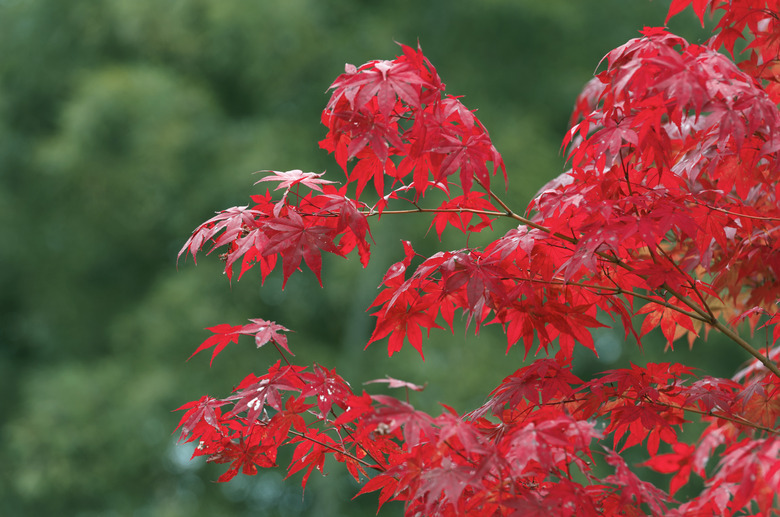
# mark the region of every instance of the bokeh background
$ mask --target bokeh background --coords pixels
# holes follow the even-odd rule
[[[387,375],[429,386],[411,402],[438,414],[437,400],[464,411],[480,405],[491,388],[523,362],[521,349],[504,354],[505,344],[496,329],[485,328],[478,338],[461,328],[432,335],[424,363],[411,348],[388,359],[382,342],[363,351],[373,319],[365,312],[388,265],[403,256],[399,238],[410,238],[421,253],[466,245],[456,234],[440,244],[423,217],[385,218],[374,230],[376,245],[371,266],[363,271],[356,259],[326,259],[322,290],[308,270],[293,276],[282,293],[280,272],[275,272],[262,288],[257,274],[229,286],[216,257],[176,263],[176,255],[190,232],[216,210],[248,203],[258,169],[329,171],[330,179],[341,180],[342,173],[316,143],[325,134],[318,118],[328,98],[325,90],[346,64],[394,57],[399,51],[394,41],[421,45],[452,92],[478,113],[504,157],[510,177],[507,199],[521,211],[540,186],[564,169],[559,146],[574,99],[605,53],[635,36],[644,25],[662,25],[668,2],[641,0],[393,0],[0,0],[0,395],[0,515],[109,516],[374,515],[376,496],[351,497],[358,491],[337,465],[329,465],[326,479],[314,474],[303,497],[299,475],[285,482],[283,469],[221,485],[214,482],[225,467],[189,461],[191,446],[177,446],[173,430],[180,416],[171,410],[206,393],[223,397],[248,371],[262,372],[275,358],[271,350],[255,350],[250,341],[230,346],[209,369],[207,355],[185,360],[208,334],[204,327],[262,316],[295,330],[289,341],[301,364],[317,362],[335,368],[360,391],[362,382]],[[597,336],[602,358],[583,356],[581,370],[663,358],[662,345],[648,346],[643,354],[619,332],[603,331]],[[743,357],[698,352],[674,351],[714,374],[728,375]],[[694,41],[703,37],[691,14],[671,26]],[[381,515],[399,515],[401,507],[388,503]]]

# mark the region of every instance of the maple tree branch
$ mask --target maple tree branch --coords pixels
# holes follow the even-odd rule
[[[696,279],[690,276],[681,269],[677,263],[669,255],[659,244],[657,247],[660,252],[678,273],[690,280],[690,287],[696,294],[706,311],[707,315],[710,319],[717,319],[704,297],[696,285]]]
[[[505,215],[518,221],[526,225],[544,232],[553,235],[573,244],[576,244],[576,239],[557,233],[552,232],[552,230],[544,226],[538,224],[515,212],[492,191],[491,189],[487,188],[487,193],[506,211]]]
[[[615,292],[621,294],[627,294],[656,303],[679,312],[709,325],[725,335],[759,361],[776,376],[780,379],[780,368],[767,358],[729,327],[720,322],[712,312],[701,294],[694,284],[693,289],[706,308],[706,311],[692,302],[665,282],[661,287],[682,303],[691,309],[696,315],[683,311],[679,308],[665,302],[661,302],[635,292],[629,292],[617,287]],[[381,213],[386,214],[439,213],[453,212],[458,213],[469,213],[494,217],[508,217],[574,245],[578,243],[577,238],[554,232],[550,229],[514,212],[494,191],[478,180],[476,181],[505,212],[489,211],[466,208],[450,209],[430,209],[418,207],[414,209],[387,211]],[[596,255],[628,271],[633,271],[632,267],[613,254],[595,251]],[[680,271],[676,263],[664,253],[665,257]],[[379,215],[374,212],[367,212],[366,216]]]
[[[631,397],[621,393],[613,392],[612,397],[636,403],[641,402],[645,402],[650,404],[683,411],[719,419],[725,420],[776,435],[780,435],[780,429],[774,429],[751,421],[738,415],[730,416],[725,414],[702,410],[691,406],[682,406],[656,400],[653,400],[646,396],[640,397]],[[558,401],[545,403],[548,405],[556,405],[583,402],[587,402],[587,397],[580,397],[573,396],[566,399]]]
[[[661,287],[682,303],[689,307],[695,314],[689,313],[665,302],[661,302],[635,292],[630,292],[620,289],[620,294],[627,294],[647,300],[677,311],[699,321],[709,325],[725,335],[759,361],[776,376],[780,379],[780,368],[767,358],[729,327],[720,322],[709,309],[708,305],[703,301],[707,310],[702,309],[673,288],[666,282]],[[538,224],[516,213],[491,190],[486,189],[489,194],[506,212],[495,212],[465,208],[457,209],[428,209],[419,207],[414,209],[390,211],[384,211],[383,214],[433,213],[453,212],[466,212],[481,215],[500,217],[509,217],[529,226],[572,244],[578,244],[578,239],[560,233]],[[617,257],[601,251],[595,251],[596,255],[612,263],[629,271],[633,271],[632,267]],[[697,288],[693,287],[697,294],[701,298]],[[366,215],[375,215],[370,213]]]
[[[659,401],[653,401],[646,398],[648,402],[658,405],[674,409],[678,409],[684,411],[729,421],[734,423],[751,427],[758,430],[777,435],[780,435],[780,430],[771,428],[748,420],[745,418],[738,415],[730,416],[720,413],[716,413],[712,411],[707,411],[692,407],[685,407]],[[622,397],[628,400],[638,401],[629,397],[628,397]]]
[[[451,445],[450,441],[445,439],[444,444],[451,450],[465,461],[474,466],[479,466],[475,460],[469,458],[465,455],[459,450]]]
[[[623,154],[623,149],[620,149],[619,153],[618,153],[620,160],[621,167],[623,171],[628,191],[629,195],[633,195],[633,191],[631,186],[631,182],[629,177],[629,173],[626,166]],[[633,208],[636,210],[636,207]]]
[[[729,326],[723,323],[711,313],[706,312],[675,290],[665,283],[662,287],[681,302],[699,314],[704,318],[704,322],[725,335],[759,361],[780,380],[780,368],[766,356],[756,349]]]
[[[707,318],[703,317],[696,313],[686,311],[665,301],[634,291],[627,291],[620,287],[616,287],[612,288],[604,286],[596,286],[598,289],[611,290],[614,294],[627,296],[626,295],[644,300],[650,303],[653,303],[675,311],[696,320],[706,323],[709,321]]]
[[[780,368],[773,362],[750,344],[729,326],[723,323],[712,314],[708,314],[679,293],[664,284],[664,288],[671,294],[681,302],[704,317],[704,321],[712,327],[725,335],[759,361],[780,380]]]
[[[630,296],[674,310],[677,312],[703,323],[710,323],[709,318],[699,315],[701,314],[686,311],[663,300],[656,299],[648,295],[633,291],[628,291],[618,286],[612,287],[593,284],[593,285],[582,282],[568,283],[563,280],[541,280],[530,278],[530,282],[553,284],[563,286],[568,285],[590,290],[596,294],[605,295],[607,294],[600,291],[606,291],[610,294]]]
[[[757,220],[771,222],[776,222],[780,221],[780,218],[775,217],[759,216],[745,214],[732,211],[714,206],[700,201],[693,197],[692,202],[699,205],[711,210],[716,211],[730,215],[738,217]]]
[[[577,244],[577,239],[557,232],[553,232],[551,229],[536,223],[525,217],[515,212],[503,201],[498,196],[493,190],[485,186],[482,182],[477,179],[478,183],[499,206],[505,210],[504,215],[514,219],[526,225],[549,234],[573,244]]]
[[[371,467],[382,472],[386,471],[386,467],[384,466],[382,461],[380,461],[361,443],[355,440],[351,431],[346,425],[339,427],[344,430],[347,434],[353,441],[353,443],[365,452],[377,465]],[[333,410],[331,409],[330,413],[335,417],[337,416]],[[338,435],[339,433],[339,438],[341,438],[338,427],[335,430]]]
[[[470,213],[478,215],[483,215],[497,217],[507,216],[507,214],[503,212],[494,212],[476,209],[466,208],[442,209],[434,209],[418,207],[414,209],[398,210],[386,210],[380,213],[383,215],[389,214],[393,215],[419,213]],[[375,216],[380,214],[377,212],[372,211],[370,212],[362,212],[366,216]]]
[[[475,178],[478,184],[485,190],[489,197],[494,199],[497,204],[506,211],[506,215],[511,217],[514,212],[506,203],[502,201],[494,191],[485,185],[482,181],[477,178]]]
[[[714,314],[698,289],[695,284],[695,280],[691,278],[692,284],[692,288],[706,309],[706,311],[695,304],[665,282],[661,287],[700,316],[700,320],[709,325],[723,334],[733,341],[760,362],[777,377],[780,378],[780,368],[766,356],[756,349],[729,326],[722,323]],[[677,264],[661,249],[664,256],[680,273],[689,278],[689,276],[680,270]]]
[[[549,234],[573,244],[577,244],[577,239],[555,232],[548,228],[532,221],[518,214],[507,207],[505,212],[491,211],[467,208],[452,208],[448,209],[438,208],[426,208],[418,207],[413,209],[399,210],[386,210],[381,212],[381,215],[391,214],[392,215],[422,213],[469,213],[494,217],[506,217],[514,219],[521,223]],[[378,212],[371,210],[362,212],[366,217],[380,215]],[[603,258],[607,258],[614,262],[613,257],[601,252],[596,252]],[[496,199],[502,207],[506,206],[500,200]]]
[[[292,367],[292,365],[275,340],[271,340],[271,341],[276,349],[277,350],[288,367]],[[296,376],[301,380],[303,381],[303,379],[295,372]]]
[[[291,434],[310,441],[337,453],[342,454],[359,463],[360,463],[366,467],[383,472],[386,470],[380,465],[373,465],[347,451],[344,449],[339,449],[338,447],[324,443],[314,438],[307,436],[304,433],[291,429],[287,432]]]
[[[636,292],[626,291],[619,287],[615,288],[615,294],[631,295],[630,296],[644,300],[648,302],[656,304],[675,311],[691,318],[692,319],[705,323],[709,323],[709,319],[700,315],[701,314],[686,311],[663,300],[655,299],[647,295]]]
[[[709,324],[714,328],[724,334],[758,360],[770,371],[778,378],[780,379],[780,368],[766,356],[762,354],[729,326],[724,324],[717,319],[715,319]]]

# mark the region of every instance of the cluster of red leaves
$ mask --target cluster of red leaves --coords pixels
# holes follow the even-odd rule
[[[380,200],[376,209],[381,211],[388,200],[397,197],[398,191],[386,192],[385,177],[391,180],[390,190],[397,184],[400,191],[413,189],[418,198],[432,185],[449,193],[449,178],[459,171],[458,183],[465,196],[469,194],[475,181],[484,186],[490,186],[490,172],[486,162],[492,162],[493,174],[504,167],[500,154],[496,151],[484,126],[457,98],[444,93],[445,87],[435,69],[419,49],[402,46],[403,55],[392,61],[371,61],[358,68],[348,64],[345,72],[330,86],[334,91],[321,120],[329,131],[320,146],[332,153],[351,181],[357,182],[357,196],[372,179]],[[355,163],[350,174],[347,163],[353,158]]]
[[[356,248],[365,266],[370,257],[370,216],[430,211],[438,235],[450,227],[465,233],[484,230],[498,217],[512,218],[520,224],[482,249],[467,248],[420,258],[406,241],[404,258],[389,268],[373,306],[377,322],[369,343],[387,338],[389,356],[409,342],[422,355],[423,332],[452,325],[458,312],[477,328],[495,323],[505,330],[508,348],[522,341],[526,353],[543,354],[502,381],[483,406],[462,416],[447,406],[437,418],[389,395],[356,394],[336,372],[317,365],[310,369],[287,363],[285,327],[260,319],[243,326],[219,325],[195,353],[214,347],[212,358],[242,335],[254,335],[257,347],[273,342],[284,359],[261,376],[248,375],[226,399],[206,397],[182,406],[181,439],[198,443],[195,455],[231,465],[220,481],[275,465],[279,446],[293,446],[289,475],[302,471],[304,487],[312,470],[323,470],[326,456],[343,464],[365,492],[379,491],[379,506],[390,500],[404,500],[407,515],[720,515],[769,514],[780,490],[780,357],[777,302],[780,298],[780,111],[780,3],[776,0],[673,0],[670,17],[692,4],[697,16],[723,10],[712,40],[696,46],[662,29],[651,29],[605,56],[606,67],[583,89],[563,143],[571,169],[546,185],[530,203],[525,216],[514,211],[490,189],[490,180],[504,165],[481,122],[456,98],[444,93],[444,84],[420,50],[405,46],[397,59],[350,66],[332,85],[333,94],[321,118],[329,131],[320,146],[334,154],[348,181],[340,189],[317,173],[275,172],[259,181],[278,182],[279,201],[269,193],[252,197],[253,205],[225,210],[196,229],[179,254],[222,248],[228,276],[240,262],[239,276],[258,263],[264,280],[281,256],[284,281],[304,262],[320,278],[322,251],[344,256]],[[669,347],[686,335],[690,345],[700,333],[719,332],[753,356],[752,363],[730,379],[694,375],[691,367],[670,363],[609,370],[585,382],[571,372],[575,344],[596,350],[591,330],[607,321],[600,314],[618,321],[635,341],[659,327]],[[671,477],[668,492],[641,479],[619,453],[637,446],[649,458],[641,465]],[[772,344],[759,351],[734,330],[740,322],[772,331]],[[681,503],[673,498],[695,474],[704,488]],[[694,443],[680,442],[681,432],[693,419],[706,427]],[[430,187],[442,191],[447,199],[435,209],[418,205]],[[719,50],[733,51],[740,38],[748,38],[743,60],[736,64]],[[377,192],[372,205],[360,200],[369,182]],[[389,203],[409,203],[412,209],[391,211]],[[422,388],[389,378],[390,387]]]
[[[277,189],[286,188],[282,199],[274,202],[270,194],[252,196],[253,207],[235,207],[222,211],[198,227],[179,252],[179,256],[188,252],[196,262],[198,250],[211,243],[210,251],[223,247],[228,248],[221,256],[225,263],[225,272],[232,280],[234,264],[240,260],[241,266],[238,279],[249,269],[259,264],[263,281],[276,266],[277,258],[281,255],[284,284],[292,273],[300,267],[302,260],[314,272],[321,284],[321,252],[325,251],[343,256],[357,248],[364,267],[370,258],[369,227],[365,214],[361,210],[366,205],[345,196],[346,188],[337,189],[331,185],[332,181],[320,179],[321,174],[292,170],[285,172],[274,171],[257,182],[279,181]],[[300,185],[311,190],[308,194],[300,196]]]

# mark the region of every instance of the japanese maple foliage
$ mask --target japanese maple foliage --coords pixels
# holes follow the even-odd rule
[[[582,90],[563,142],[569,170],[545,186],[523,211],[505,203],[492,187],[504,164],[485,127],[458,98],[447,94],[438,73],[419,48],[404,46],[398,58],[351,66],[335,80],[322,119],[328,133],[320,143],[347,174],[344,184],[303,171],[272,172],[259,181],[276,183],[275,191],[253,196],[250,205],[224,210],[195,230],[179,256],[220,249],[229,279],[257,266],[264,281],[280,261],[284,282],[304,264],[321,280],[322,252],[345,256],[356,250],[364,267],[372,252],[370,221],[400,213],[426,213],[437,233],[490,231],[496,218],[512,218],[518,225],[482,248],[469,247],[422,257],[405,241],[403,258],[388,269],[372,307],[377,321],[368,343],[386,340],[390,356],[408,343],[423,355],[423,334],[452,324],[458,313],[472,326],[499,325],[507,337],[507,349],[519,345],[532,360],[502,381],[479,408],[463,415],[448,407],[437,417],[416,409],[405,400],[355,391],[333,368],[292,365],[284,326],[258,318],[245,325],[216,325],[196,353],[213,347],[212,359],[242,335],[254,335],[257,346],[275,345],[282,358],[261,375],[249,374],[225,399],[205,397],[182,406],[181,440],[199,443],[194,455],[230,465],[219,481],[275,465],[279,447],[291,448],[290,475],[303,472],[302,483],[330,457],[341,463],[362,487],[359,493],[378,492],[379,506],[390,500],[404,501],[407,515],[767,515],[777,507],[780,484],[780,354],[777,304],[780,294],[780,0],[673,0],[669,18],[691,5],[698,17],[721,13],[713,37],[702,45],[692,44],[662,28],[652,28],[606,55],[601,72]],[[571,369],[576,346],[596,351],[591,331],[609,321],[623,326],[627,340],[639,342],[651,330],[659,327],[670,349],[677,341],[721,333],[753,361],[731,379],[715,378],[678,363],[633,365],[580,380]],[[668,487],[644,482],[621,454],[629,448],[644,448],[649,459],[641,465],[670,476]],[[759,351],[736,331],[739,323],[753,329],[766,327],[772,343]],[[694,442],[681,441],[681,431],[694,419],[707,424]],[[674,496],[696,476],[701,493],[680,502]],[[437,206],[426,206],[426,195],[436,189],[448,198]],[[392,387],[423,389],[396,379],[384,379]],[[734,58],[736,44],[743,39],[743,52]]]

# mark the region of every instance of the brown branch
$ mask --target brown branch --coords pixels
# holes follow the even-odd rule
[[[348,435],[358,447],[366,453],[376,464],[376,465],[371,468],[382,471],[382,472],[386,471],[386,467],[383,464],[383,462],[376,458],[371,451],[366,448],[359,442],[355,441],[351,430],[345,425],[341,427]],[[339,434],[339,438],[341,439],[341,436],[339,432],[339,428],[336,428],[336,433]],[[336,418],[335,412],[331,409],[330,413]]]
[[[692,198],[692,202],[709,209],[715,211],[738,217],[763,221],[772,222],[776,222],[780,221],[780,218],[772,217],[750,215],[736,212],[713,206],[702,202]]]
[[[401,210],[386,210],[381,212],[381,215],[391,214],[392,215],[420,213],[470,213],[478,215],[484,215],[494,217],[505,217],[508,215],[503,212],[496,212],[466,208],[442,209],[418,208],[413,209]],[[380,215],[379,212],[371,211],[364,211],[363,214],[367,217],[376,216]]]
[[[726,414],[703,410],[689,406],[682,406],[661,401],[653,400],[646,396],[639,398],[632,397],[614,392],[611,398],[617,398],[636,403],[643,402],[668,408],[729,421],[733,423],[753,428],[757,430],[777,435],[780,435],[780,429],[774,429],[751,421],[738,415],[731,416]],[[579,399],[575,396],[556,402],[548,402],[547,405],[556,405],[583,402],[587,400],[585,397]]]
[[[720,413],[716,413],[712,411],[707,411],[692,407],[684,407],[664,402],[647,399],[650,403],[674,409],[677,409],[697,414],[716,418],[729,421],[738,424],[754,428],[755,429],[773,434],[780,435],[780,430],[767,427],[757,423],[749,421],[745,418],[738,415],[732,416]],[[628,397],[623,397],[629,400],[638,401],[629,397]]]
[[[324,443],[314,438],[308,436],[295,430],[291,429],[287,432],[291,434],[313,442],[333,451],[346,456],[355,461],[360,463],[366,467],[384,472],[386,469],[380,465],[373,465],[362,459],[357,457],[343,448],[339,449],[338,447]]]

